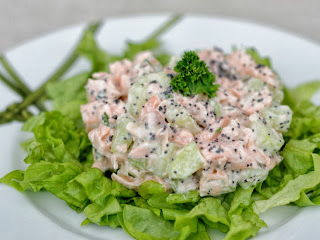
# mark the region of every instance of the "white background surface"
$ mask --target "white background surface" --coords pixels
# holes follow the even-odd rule
[[[232,44],[252,46],[256,46],[263,55],[270,55],[274,66],[281,76],[286,85],[293,86],[306,80],[311,80],[319,76],[320,46],[289,34],[272,29],[246,23],[221,19],[213,19],[201,17],[188,17],[163,37],[167,49],[174,53],[180,53],[184,50],[207,47],[214,44],[228,51]],[[0,239],[11,240],[21,239],[30,240],[37,240],[44,239],[49,240],[66,239],[70,240],[83,239],[85,235],[92,239],[103,239],[107,240],[120,239],[131,239],[121,229],[113,230],[109,228],[92,225],[80,228],[80,223],[85,217],[81,214],[77,214],[67,207],[65,203],[46,193],[22,194],[4,185],[0,185]],[[9,52],[8,57],[20,73],[25,77],[32,87],[37,86],[55,67],[72,47],[81,31],[81,27],[67,29],[57,33],[49,35],[21,46]],[[311,207],[302,209],[286,207],[275,209],[264,217],[270,228],[264,229],[257,239],[261,240],[304,239],[315,240],[319,239],[320,231],[318,224],[320,220],[320,207]],[[103,48],[113,52],[119,51],[124,45],[124,40],[129,37],[131,39],[141,39],[162,22],[165,18],[154,18],[118,19],[108,21],[99,34],[98,39]],[[21,124],[14,123],[0,127],[0,144],[1,148],[0,171],[0,177],[12,170],[23,167],[22,160],[24,155],[19,145],[23,137],[20,130]],[[0,109],[15,99],[15,96],[0,85],[1,98]],[[87,65],[81,61],[76,68],[83,70]]]
[[[246,19],[266,24],[283,28],[320,42],[320,0],[0,0],[0,53],[6,49],[33,37],[71,24],[113,16],[121,16],[131,14],[172,12],[185,13],[200,13],[218,16],[237,17],[235,18]]]

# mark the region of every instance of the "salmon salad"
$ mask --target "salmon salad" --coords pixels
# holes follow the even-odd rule
[[[288,106],[280,105],[283,95],[280,82],[276,74],[266,66],[257,63],[243,50],[238,50],[229,55],[224,54],[221,49],[214,47],[197,53],[200,59],[205,62],[209,69],[216,77],[216,82],[219,86],[215,97],[209,98],[203,94],[185,96],[173,90],[170,82],[176,73],[173,69],[181,57],[173,56],[167,66],[163,67],[150,52],[143,52],[137,55],[133,61],[126,60],[114,62],[110,67],[110,73],[100,72],[93,74],[93,78],[88,80],[86,87],[89,102],[81,107],[82,118],[90,140],[93,146],[94,163],[91,167],[98,168],[104,172],[108,170],[112,172],[111,178],[130,189],[137,190],[142,183],[151,180],[162,184],[166,190],[181,193],[197,190],[201,196],[216,196],[234,191],[238,185],[245,189],[265,180],[268,174],[283,158],[278,153],[284,143],[282,133],[288,130],[293,112]]]

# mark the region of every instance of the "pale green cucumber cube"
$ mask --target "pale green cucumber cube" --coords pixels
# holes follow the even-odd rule
[[[185,179],[203,167],[204,160],[195,142],[190,142],[187,146],[183,147],[176,157],[174,161],[170,164],[169,169],[169,178],[174,179]]]
[[[251,122],[251,127],[254,131],[256,139],[256,143],[258,147],[259,147],[264,150],[263,151],[273,154],[280,150],[280,149],[284,143],[284,141],[282,135],[271,128],[265,125],[261,120],[257,119],[257,120]]]
[[[138,77],[135,82],[140,84],[143,83],[144,85],[148,85],[154,81],[156,81],[160,84],[161,84],[164,89],[169,87],[170,85],[171,80],[167,75],[165,72],[159,72],[155,73],[152,73]]]
[[[180,147],[177,145],[173,143],[169,143],[169,146],[162,150],[161,149],[157,152],[157,156],[155,158],[151,158],[149,161],[148,166],[148,170],[152,172],[156,175],[160,177],[168,177],[168,167],[170,163],[174,160],[176,153],[176,152]]]
[[[292,111],[288,106],[284,105],[275,105],[271,107],[263,109],[262,111],[262,115],[265,119],[269,126],[270,126],[280,132],[285,132],[289,129],[292,117]]]
[[[128,158],[128,160],[132,165],[141,169],[146,169],[148,162],[149,161],[145,158],[138,159],[132,158]]]
[[[157,73],[153,73],[141,76],[136,79],[134,84],[130,88],[128,93],[127,108],[129,112],[132,116],[136,117],[140,114],[142,107],[147,101],[150,96],[147,90],[148,86],[154,81],[156,81],[161,85],[164,90],[162,91],[165,91],[170,85],[170,78],[163,72],[159,72]]]
[[[249,90],[254,91],[261,91],[264,87],[264,82],[261,80],[257,78],[251,77],[248,81],[247,83]]]
[[[185,108],[181,107],[176,107],[173,105],[168,105],[167,107],[166,118],[172,125],[176,125],[182,128],[188,129],[191,133],[195,134],[201,131],[201,129],[196,122],[191,116]]]
[[[259,183],[264,181],[266,178],[268,174],[268,169],[258,168],[259,169],[249,168],[248,169],[244,169],[240,171],[239,180],[239,184],[242,188],[247,189],[250,187],[254,186]]]
[[[118,121],[117,121],[115,133],[113,137],[111,147],[111,151],[114,153],[119,152],[119,148],[126,144],[127,149],[129,148],[133,140],[132,138],[126,129],[127,124],[133,121],[133,119],[131,116],[127,115],[122,115]]]
[[[215,113],[217,117],[221,117],[223,113],[223,109],[221,105],[216,101],[214,100],[210,100],[209,103],[214,109]]]
[[[137,82],[133,84],[129,90],[128,95],[127,104],[127,108],[129,112],[132,116],[136,117],[139,115],[143,105],[147,102],[148,95],[146,86],[142,83],[139,83]]]

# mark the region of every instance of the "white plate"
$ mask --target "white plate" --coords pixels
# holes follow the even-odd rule
[[[287,86],[293,86],[305,81],[320,77],[320,46],[307,40],[282,31],[259,25],[238,20],[234,20],[200,16],[187,16],[172,30],[163,35],[164,47],[173,53],[178,54],[187,49],[198,49],[216,45],[230,52],[231,45],[244,46],[256,46],[263,55],[270,55],[274,66]],[[45,239],[49,240],[62,239],[132,239],[121,229],[114,229],[92,225],[80,227],[80,223],[85,218],[83,214],[77,214],[62,201],[45,192],[39,193],[20,193],[4,185],[0,185],[0,233],[1,239],[11,240],[16,239]],[[36,88],[59,64],[72,48],[83,30],[84,24],[50,34],[26,43],[7,52],[7,56],[32,88]],[[302,209],[290,206],[273,209],[262,216],[268,224],[270,228],[261,230],[256,239],[319,239],[320,231],[318,224],[320,220],[320,207],[310,207]],[[169,16],[162,15],[160,16],[147,16],[116,18],[108,20],[98,35],[98,39],[102,47],[113,53],[119,53],[124,47],[125,39],[139,40],[146,36]],[[0,143],[1,149],[0,176],[18,168],[22,169],[26,167],[22,160],[25,155],[19,145],[26,136],[20,132],[21,124],[17,123],[0,126]],[[7,104],[19,99],[1,84],[0,89],[1,96],[0,107],[2,110]],[[71,72],[89,69],[88,63],[80,60]],[[219,239],[222,235],[211,230],[213,239]],[[320,102],[320,97],[314,101]]]

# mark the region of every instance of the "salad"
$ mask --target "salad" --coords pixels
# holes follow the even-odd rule
[[[280,105],[282,94],[276,75],[266,66],[255,63],[245,51],[238,50],[227,56],[219,49],[213,48],[198,52],[186,52],[181,60],[176,56],[171,58],[169,65],[163,68],[150,51],[137,54],[133,61],[125,60],[110,64],[110,73],[102,72],[93,74],[93,78],[88,81],[86,88],[89,103],[81,106],[81,111],[86,130],[93,147],[94,166],[104,172],[108,170],[112,171],[111,179],[131,189],[138,190],[142,183],[152,180],[161,184],[167,191],[172,190],[176,193],[185,193],[196,190],[202,197],[209,195],[214,196],[235,191],[238,184],[245,189],[254,186],[260,181],[264,181],[271,169],[283,159],[278,153],[284,143],[282,132],[288,131],[292,115],[291,109],[285,105]],[[189,87],[189,82],[198,86]],[[181,87],[185,82],[187,86]]]
[[[94,224],[116,228],[120,227],[136,239],[210,239],[206,229],[213,228],[225,233],[225,239],[245,239],[255,236],[261,227],[268,227],[258,214],[278,206],[292,204],[302,207],[320,204],[320,158],[319,154],[320,108],[312,103],[310,99],[320,86],[320,81],[309,82],[291,90],[283,86],[268,58],[261,57],[255,48],[234,49],[229,55],[216,47],[198,51],[187,50],[180,56],[171,56],[162,49],[159,37],[180,19],[176,15],[162,26],[143,42],[129,42],[122,56],[112,55],[99,48],[94,36],[101,23],[91,24],[85,31],[78,45],[65,62],[40,88],[32,92],[15,72],[4,56],[0,58],[2,64],[10,77],[0,73],[0,79],[23,98],[22,102],[13,104],[0,114],[0,122],[24,121],[23,130],[34,133],[34,137],[21,144],[28,154],[24,161],[29,165],[25,171],[15,170],[2,177],[0,181],[20,191],[48,191],[65,201],[73,210],[84,213],[84,220],[81,225]],[[91,63],[91,72],[84,72],[63,80],[64,74],[79,57],[86,57]],[[53,104],[53,110],[49,111],[45,102],[49,99]],[[40,111],[36,114],[29,109],[28,105],[33,105]]]

